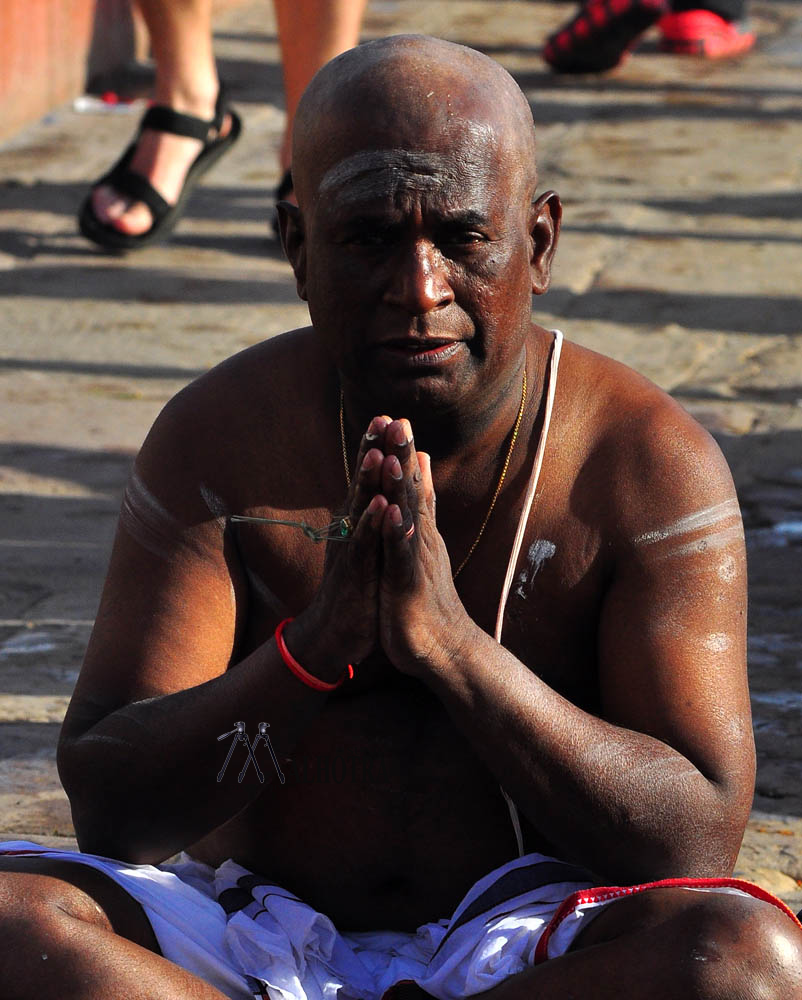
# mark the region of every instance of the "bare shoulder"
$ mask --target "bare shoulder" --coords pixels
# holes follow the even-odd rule
[[[165,405],[154,424],[137,459],[137,471],[151,484],[158,484],[160,496],[172,508],[175,503],[208,506],[221,491],[237,496],[248,482],[282,468],[282,455],[314,424],[316,402],[321,396],[326,377],[325,366],[310,328],[285,333],[233,355],[185,387]]]
[[[605,516],[610,535],[623,541],[644,537],[662,530],[675,521],[721,505],[738,513],[735,491],[729,468],[715,440],[678,402],[645,377],[617,361],[573,344],[568,345],[565,374],[576,426],[582,428],[584,457],[583,471],[577,483],[583,493],[582,481],[595,487],[596,498],[604,497],[599,511]]]

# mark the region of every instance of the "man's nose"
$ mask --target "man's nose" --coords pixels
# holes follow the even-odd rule
[[[406,248],[394,258],[391,265],[392,270],[384,297],[387,303],[401,308],[412,315],[420,315],[443,307],[454,301],[454,293],[448,278],[447,263],[439,249],[430,242],[421,240]]]

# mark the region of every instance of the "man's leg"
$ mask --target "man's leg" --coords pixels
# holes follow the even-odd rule
[[[154,103],[207,120],[213,118],[219,85],[212,47],[211,11],[213,0],[137,0],[149,31],[156,70]],[[147,130],[142,136],[130,165],[133,171],[147,178],[169,204],[177,202],[188,168],[201,150],[201,143],[195,139]],[[138,235],[148,231],[153,223],[150,211],[143,203],[134,203],[105,184],[93,192],[92,203],[94,213],[101,222],[112,223],[121,231],[130,235]],[[222,127],[225,134],[229,122]]]
[[[802,933],[788,917],[769,903],[730,894],[664,888],[625,898],[610,905],[591,922],[568,954],[531,968],[481,995],[485,1000],[657,1000],[802,1000]]]
[[[105,874],[80,864],[37,857],[0,857],[0,980],[3,1000],[32,1000],[50,996],[68,1000],[225,1000],[224,994],[160,956],[156,938],[140,905]]]
[[[274,0],[274,4],[281,51],[287,118],[280,156],[280,164],[282,172],[291,166],[292,127],[297,106],[303,92],[317,71],[328,61],[357,44],[363,15],[367,0]]]

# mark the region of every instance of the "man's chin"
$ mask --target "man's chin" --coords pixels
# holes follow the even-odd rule
[[[411,419],[417,415],[435,414],[458,409],[472,380],[463,372],[444,370],[434,365],[413,365],[408,367],[394,366],[372,366],[351,383],[357,397],[364,408],[387,413],[395,417],[405,416]]]

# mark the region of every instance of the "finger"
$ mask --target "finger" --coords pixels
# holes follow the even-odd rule
[[[382,474],[383,454],[378,448],[370,448],[364,456],[361,465],[357,467],[350,504],[350,509],[352,520],[358,520],[375,495],[381,492]]]
[[[378,553],[377,542],[381,534],[383,517],[388,504],[386,499],[380,495],[374,495],[357,520],[353,533],[346,543],[348,555],[351,559],[364,564],[366,560],[375,560]],[[346,546],[341,547],[341,543],[330,543],[336,546],[336,552],[346,551]]]
[[[387,500],[383,495],[379,494],[374,496],[366,509],[366,514],[370,519],[373,530],[377,533],[381,530],[382,523],[386,509],[389,505]]]
[[[387,427],[393,422],[391,417],[387,415],[380,415],[372,420],[365,435],[365,439],[372,446],[377,447],[382,451],[384,447],[384,437]]]
[[[377,448],[380,452],[384,453],[385,435],[387,428],[393,421],[387,415],[379,415],[372,419],[361,439],[351,477],[353,490],[355,480],[367,453],[372,448]]]
[[[404,530],[408,529],[414,522],[417,506],[412,510],[409,501],[409,477],[405,475],[399,460],[394,454],[384,458],[382,465],[381,478],[381,492],[386,498],[390,506],[396,507],[400,510]]]
[[[411,425],[408,420],[403,419],[392,422],[386,431],[386,445],[385,454],[397,458],[400,465],[403,482],[404,498],[395,493],[390,502],[399,503],[403,511],[410,510],[413,516],[417,515],[419,504],[418,492],[416,484],[421,475],[417,457]]]
[[[431,470],[431,459],[429,454],[425,452],[417,451],[417,458],[420,477],[418,484],[419,495],[422,494],[424,500],[424,504],[419,504],[420,508],[426,507],[433,520],[435,517],[436,499]]]
[[[385,455],[396,455],[404,468],[409,464],[410,456],[414,455],[414,443],[412,430],[410,422],[405,419],[393,420],[385,430]]]
[[[384,513],[381,529],[383,545],[383,570],[396,586],[404,586],[410,582],[414,574],[414,554],[413,545],[416,532],[414,524],[405,525],[402,509],[396,504],[389,504]]]

